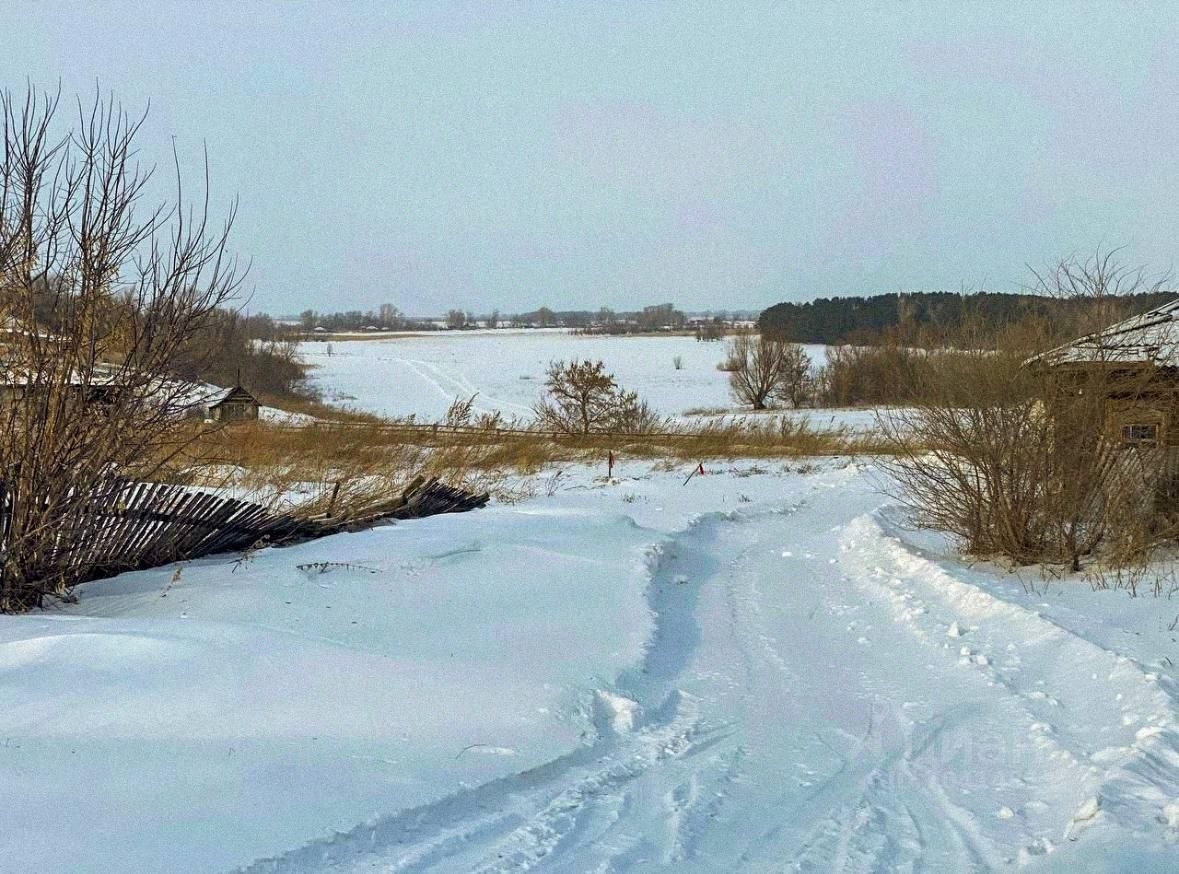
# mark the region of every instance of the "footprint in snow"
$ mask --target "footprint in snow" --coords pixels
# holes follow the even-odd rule
[[[1075,841],[1081,832],[1093,822],[1100,812],[1100,798],[1095,796],[1083,802],[1074,814],[1072,820],[1066,828],[1064,835],[1067,840]]]
[[[1047,855],[1054,851],[1055,847],[1051,841],[1044,838],[1035,841],[1026,847],[1020,849],[1018,861],[1021,866],[1030,864],[1035,858]]]
[[[1167,804],[1163,809],[1162,819],[1170,829],[1179,829],[1179,801],[1175,801]]]

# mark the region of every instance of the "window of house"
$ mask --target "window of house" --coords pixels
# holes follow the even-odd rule
[[[1138,423],[1122,425],[1122,438],[1125,443],[1157,445],[1159,433],[1159,425],[1155,423]]]

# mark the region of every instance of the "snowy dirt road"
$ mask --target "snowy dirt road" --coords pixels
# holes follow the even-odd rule
[[[663,542],[646,597],[656,622],[643,660],[593,695],[594,738],[562,758],[364,824],[246,868],[250,872],[375,871],[619,871],[658,868],[679,871],[967,871],[1003,868],[1174,871],[1179,766],[1174,685],[1134,660],[1047,616],[985,575],[949,567],[898,539],[870,486],[854,470],[813,478],[783,501],[709,513]]]

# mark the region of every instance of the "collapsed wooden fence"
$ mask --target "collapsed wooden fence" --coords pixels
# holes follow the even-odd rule
[[[487,505],[490,495],[472,493],[443,484],[436,478],[417,478],[400,494],[368,509],[363,516],[335,515],[302,516],[296,511],[277,512],[258,504],[173,485],[111,480],[71,511],[71,518],[64,519],[54,552],[42,562],[40,576],[65,578],[76,584],[126,571],[150,568],[176,561],[266,546],[286,545],[336,533],[365,528],[383,520],[416,518],[475,509]],[[8,552],[11,527],[12,496],[0,482],[0,558]]]

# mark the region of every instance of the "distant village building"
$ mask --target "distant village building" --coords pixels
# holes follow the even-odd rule
[[[208,406],[208,417],[214,421],[229,422],[257,420],[259,416],[259,402],[252,394],[239,385],[211,397]]]

